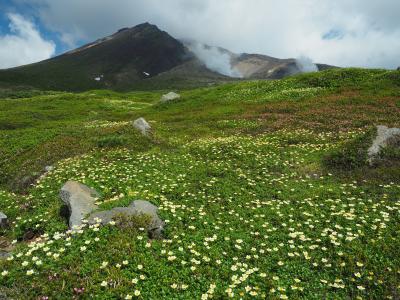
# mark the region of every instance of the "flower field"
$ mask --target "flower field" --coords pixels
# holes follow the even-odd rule
[[[399,123],[400,87],[385,91],[376,97],[398,105],[391,114],[373,104],[344,127],[337,128],[326,118],[310,126],[307,102],[301,95],[288,115],[298,114],[298,118],[285,118],[286,125],[278,129],[277,120],[263,119],[265,111],[276,111],[286,98],[304,93],[306,98],[318,96],[320,105],[362,107],[370,98],[364,95],[369,85],[357,97],[365,100],[345,102],[346,94],[336,102],[331,97],[343,94],[336,86],[287,89],[279,105],[279,96],[268,99],[260,90],[258,100],[243,106],[226,99],[244,92],[240,82],[236,92],[231,85],[224,91],[205,91],[209,100],[198,107],[194,104],[200,91],[187,92],[182,103],[147,106],[123,113],[118,110],[89,107],[96,120],[76,118],[72,129],[92,137],[125,135],[124,144],[100,146],[94,143],[70,156],[60,157],[53,163],[55,169],[40,175],[24,192],[13,190],[5,180],[0,191],[0,209],[10,218],[10,227],[2,233],[13,249],[10,256],[1,262],[0,292],[17,299],[340,299],[397,299],[400,294],[400,259],[398,252],[400,245],[400,179],[396,161],[391,165],[382,165],[372,169],[367,166],[347,171],[325,166],[327,156],[366,134],[377,119],[393,126]],[[59,188],[68,180],[76,180],[96,189],[102,196],[96,200],[101,210],[126,205],[137,199],[148,200],[159,207],[159,215],[166,223],[164,240],[150,240],[138,219],[138,226],[118,226],[114,221],[106,226],[84,224],[79,231],[69,231],[65,220],[60,214]],[[143,115],[151,121],[155,134],[149,139],[131,132],[129,119],[136,114]],[[0,134],[23,136],[25,129],[11,131],[3,129]],[[22,149],[21,144],[15,144],[13,149],[4,147],[4,152]],[[27,231],[34,232],[34,238],[23,241]],[[62,120],[47,126],[58,130]],[[46,140],[45,132],[39,129],[35,132]],[[213,122],[203,119],[207,114]],[[308,78],[299,77],[301,84]]]

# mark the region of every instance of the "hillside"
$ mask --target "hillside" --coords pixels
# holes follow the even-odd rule
[[[0,299],[4,294],[12,299],[223,299],[266,299],[396,299],[400,292],[399,282],[400,158],[398,145],[387,147],[373,167],[367,163],[367,149],[376,134],[375,126],[400,127],[400,71],[348,69],[335,69],[314,73],[297,75],[282,80],[241,82],[180,91],[181,99],[161,103],[160,98],[166,91],[139,91],[123,93],[104,90],[93,90],[81,93],[49,92],[6,94],[0,99],[0,210],[9,218],[9,226],[1,228],[1,252]],[[83,225],[80,231],[69,231],[59,190],[69,180],[75,180],[97,191],[96,203],[99,211],[128,206],[133,200],[147,200],[159,208],[158,215],[166,222],[162,239],[151,239],[146,233],[146,218],[137,217],[128,220],[121,215],[108,225]],[[132,120],[144,117],[152,127],[152,134],[144,136],[132,126]]]
[[[244,71],[239,77],[246,79],[278,79],[301,72],[294,59],[278,59],[263,55],[243,54],[235,54],[222,48],[217,48],[216,52],[208,53],[201,59],[190,49],[190,44],[178,40],[156,26],[148,23],[144,23],[131,28],[124,28],[113,34],[63,54],[41,62],[0,71],[0,89],[32,89],[66,91],[85,91],[93,89],[132,90],[159,90],[169,88],[191,88],[235,81],[239,79],[216,71],[213,67],[209,67],[206,61],[209,55],[214,55],[213,59],[222,60],[225,53],[229,53],[230,57],[226,63],[239,72]],[[203,50],[211,47],[206,45]]]

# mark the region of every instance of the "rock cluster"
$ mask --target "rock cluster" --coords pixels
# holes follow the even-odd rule
[[[150,202],[142,200],[133,201],[128,207],[117,207],[110,210],[95,212],[99,207],[95,204],[96,200],[99,196],[98,192],[76,181],[68,181],[62,188],[59,195],[68,208],[69,214],[69,226],[71,230],[78,229],[83,223],[83,219],[87,217],[87,222],[90,224],[100,223],[104,225],[109,223],[119,216],[129,217],[142,216],[144,215],[149,217],[147,228],[148,233],[151,238],[161,238],[165,223],[157,216],[158,208]]]

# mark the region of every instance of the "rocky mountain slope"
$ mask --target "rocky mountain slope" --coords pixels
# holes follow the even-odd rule
[[[235,54],[225,49],[204,45],[200,46],[201,55],[191,47],[191,43],[179,41],[157,27],[148,23],[144,23],[131,28],[124,28],[112,35],[98,40],[56,57],[41,62],[0,71],[0,86],[29,86],[42,89],[82,91],[92,89],[128,89],[135,90],[172,88],[170,87],[187,88],[237,80],[238,78],[255,79],[276,79],[302,72],[294,59],[279,59],[263,55],[251,54]],[[225,72],[214,66],[226,64],[223,68],[232,69],[234,72]]]

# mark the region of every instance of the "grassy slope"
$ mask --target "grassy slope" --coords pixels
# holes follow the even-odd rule
[[[358,140],[376,124],[400,127],[400,72],[349,69],[302,75],[280,81],[257,81],[184,91],[181,100],[166,104],[157,104],[161,92],[136,92],[123,94],[105,91],[92,91],[80,94],[50,93],[29,98],[0,100],[0,182],[4,189],[0,193],[0,209],[10,216],[12,227],[4,233],[7,239],[20,239],[27,230],[50,235],[42,238],[46,245],[31,244],[31,252],[23,242],[17,243],[14,259],[3,264],[8,273],[0,279],[4,291],[20,298],[50,297],[117,298],[139,291],[144,299],[169,298],[194,299],[208,292],[218,299],[234,292],[234,297],[281,297],[314,299],[359,297],[368,298],[398,297],[400,263],[397,253],[400,242],[398,234],[399,217],[400,175],[397,161],[371,168],[362,163],[353,168],[336,167],[335,153]],[[161,216],[169,221],[166,233],[168,240],[148,242],[136,228],[121,229],[106,227],[96,231],[89,229],[71,240],[52,234],[65,231],[66,226],[60,215],[59,187],[68,179],[78,180],[98,189],[102,193],[101,208],[126,205],[135,199],[148,199],[161,207]],[[138,136],[128,122],[143,115],[154,127],[154,137],[148,139]],[[29,189],[29,183],[42,173],[45,165],[56,165],[55,169]],[[110,263],[105,269],[99,267],[104,260]],[[129,261],[128,266],[115,267],[125,260]],[[85,287],[83,294],[73,289]],[[32,269],[35,273],[29,276],[26,272]],[[130,282],[138,277],[138,284]],[[108,287],[100,286],[105,280]],[[24,193],[13,194],[12,190]]]

